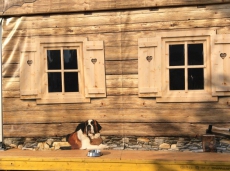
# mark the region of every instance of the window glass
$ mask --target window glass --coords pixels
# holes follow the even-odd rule
[[[204,62],[203,47],[203,43],[192,43],[184,42],[184,44],[178,43],[180,44],[173,44],[169,45],[169,90],[200,90],[204,89],[204,66]],[[186,54],[183,52],[187,52]]]
[[[61,69],[61,55],[60,50],[47,50],[47,58],[48,70],[52,70]]]
[[[185,88],[185,74],[184,69],[170,69],[169,72],[170,86],[170,90],[184,90]]]
[[[184,65],[185,61],[184,63],[184,44],[178,44],[176,45],[169,45],[169,57],[170,55],[169,62],[169,66],[179,66]]]
[[[63,50],[64,62],[64,69],[78,69],[77,58],[77,51],[75,50]]]
[[[48,72],[47,70],[48,78],[48,92],[79,92],[79,84],[78,73],[79,75],[77,56],[77,50],[75,49],[68,50],[64,49],[59,49],[61,50],[47,50],[47,58]],[[55,72],[52,70],[56,70]],[[71,70],[71,71],[68,70],[72,69]]]
[[[61,81],[62,83],[61,78],[61,73],[59,72],[52,72],[48,73],[48,92],[62,92],[62,86]]]
[[[203,55],[203,44],[188,44],[188,65],[202,65],[204,64]]]
[[[191,90],[195,90],[204,89],[204,75],[203,68],[192,68],[188,69],[188,89]]]
[[[78,77],[78,73],[76,72],[66,72],[65,71],[64,76],[65,92],[79,92]]]

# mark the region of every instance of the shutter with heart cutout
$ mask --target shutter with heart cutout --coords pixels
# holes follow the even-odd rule
[[[103,41],[86,41],[84,44],[84,66],[85,86],[85,96],[88,97],[106,97],[105,71],[104,58],[104,48]]]
[[[38,81],[39,81],[38,77],[39,67],[38,65],[39,61],[37,57],[36,59],[37,47],[36,41],[37,40],[33,39],[31,41],[24,44],[23,45],[21,49],[20,60],[20,98],[23,99],[35,99],[39,98],[39,94],[40,90]]]
[[[138,71],[139,93],[139,97],[160,97],[161,95],[161,41],[160,43],[161,39],[160,37],[155,37],[151,38],[142,38],[138,39]]]
[[[212,50],[212,56],[211,54],[212,62],[212,95],[215,96],[229,96],[230,94],[230,34],[221,34],[219,35],[215,35],[214,38],[211,50]]]

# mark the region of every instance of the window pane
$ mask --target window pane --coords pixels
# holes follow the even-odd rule
[[[63,51],[64,61],[64,69],[78,69],[77,62],[77,50],[65,50]]]
[[[195,69],[188,69],[188,90],[193,90],[204,89],[204,75],[203,68],[197,68]]]
[[[56,72],[52,73],[48,73],[48,92],[62,92],[61,73],[59,72]]]
[[[185,90],[185,74],[184,69],[171,69],[169,70],[170,84],[170,90]]]
[[[78,73],[76,72],[66,72],[65,71],[64,76],[65,92],[79,92],[79,88],[78,77]]]
[[[183,44],[179,44],[177,45],[169,45],[169,66],[179,66],[184,65],[184,46]]]
[[[188,65],[202,65],[204,64],[203,55],[203,44],[188,44]]]
[[[47,50],[47,58],[48,70],[62,69],[61,68],[61,55],[60,50]]]

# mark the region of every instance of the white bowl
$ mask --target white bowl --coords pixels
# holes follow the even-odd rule
[[[99,150],[91,150],[89,151],[87,156],[90,157],[98,157],[102,155],[101,151]]]

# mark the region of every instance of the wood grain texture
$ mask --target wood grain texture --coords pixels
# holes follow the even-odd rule
[[[146,124],[140,123],[101,123],[102,128],[101,135],[118,135],[127,136],[125,135],[134,136],[170,136],[174,135],[179,136],[194,136],[192,137],[204,135],[209,124],[205,124],[175,123],[144,123]],[[56,137],[65,136],[75,130],[78,123],[56,123],[47,125],[48,124],[25,124],[3,125],[3,131],[5,132],[4,136],[7,137]],[[229,124],[220,124],[219,126],[223,127],[227,127]]]
[[[225,0],[224,2],[220,0],[208,0],[202,1],[192,0],[186,1],[176,0],[172,1],[162,0],[154,0],[156,1],[146,0],[141,1],[135,0],[130,1],[116,0],[64,0],[60,1],[52,0],[48,1],[42,0],[36,0],[35,2],[31,0],[26,1],[20,0],[15,0],[8,4],[7,1],[4,1],[4,7],[7,6],[12,7],[6,11],[4,15],[20,15],[24,14],[53,13],[75,12],[84,11],[110,10],[118,9],[141,8],[157,8],[161,7],[182,6],[199,5],[218,4],[229,3],[230,1],[229,0]],[[15,5],[14,4],[23,5],[18,7],[12,5]],[[5,10],[6,9],[2,7],[1,6],[1,11]],[[25,2],[32,2],[27,4],[28,3],[22,4]]]
[[[31,124],[35,123],[39,124],[43,123],[46,124],[53,123],[57,123],[64,122],[62,123],[80,122],[85,121],[89,118],[93,118],[101,122],[106,122],[117,123],[121,122],[128,123],[135,123],[139,122],[148,123],[154,122],[155,123],[163,123],[174,124],[175,121],[179,123],[223,123],[230,119],[230,114],[228,113],[228,109],[212,109],[208,110],[200,109],[196,109],[196,111],[184,109],[177,109],[171,110],[167,109],[163,110],[157,109],[143,109],[139,108],[133,109],[122,109],[124,108],[117,109],[113,108],[109,109],[105,108],[95,110],[94,109],[74,110],[63,109],[58,111],[50,110],[24,111],[14,111],[4,112],[3,119],[4,124]],[[220,118],[218,120],[215,118]]]
[[[106,171],[117,171],[119,167],[119,171],[125,171],[129,170],[136,171],[146,171],[161,170],[168,171],[175,170],[173,171],[188,170],[193,171],[200,170],[204,171],[217,170],[229,170],[230,166],[230,160],[228,156],[230,154],[216,153],[199,153],[183,152],[151,151],[127,150],[102,150],[103,155],[101,157],[93,158],[87,157],[88,150],[58,150],[40,151],[24,150],[13,149],[4,151],[4,155],[0,155],[0,170],[14,170],[16,165],[18,170],[31,170],[31,168],[38,170],[60,170],[60,168],[63,170],[70,170],[70,168],[80,168],[81,171],[95,170]]]
[[[202,103],[157,103],[155,98],[138,98],[138,38],[154,37],[162,31],[188,30],[188,29],[196,31],[200,28],[208,28],[217,30],[218,34],[230,34],[230,5],[228,0],[225,5],[220,1],[183,1],[178,0],[174,1],[154,1],[146,0],[141,2],[135,1],[95,0],[91,1],[87,0],[78,0],[60,1],[52,0],[48,1],[42,0],[38,0],[33,3],[27,3],[19,7],[14,7],[8,10],[6,15],[17,15],[24,12],[30,13],[47,13],[47,14],[16,17],[10,17],[4,20],[3,25],[3,55],[2,59],[3,63],[3,112],[4,136],[9,137],[27,137],[64,136],[74,130],[77,124],[90,118],[93,118],[101,122],[103,127],[102,134],[107,135],[119,135],[158,136],[194,136],[204,134],[209,124],[220,124],[221,127],[229,127],[230,111],[229,105],[230,97],[219,97],[218,102]],[[91,103],[77,104],[64,104],[38,105],[35,100],[20,100],[19,86],[20,80],[20,51],[22,46],[26,43],[31,42],[35,37],[64,36],[69,36],[84,37],[91,41],[103,41],[105,52],[106,91],[107,97],[91,99]],[[80,11],[107,9],[135,8],[140,7],[159,7],[159,9],[149,10],[149,8],[113,11],[95,11],[90,15],[84,15],[84,13],[71,13],[61,14],[62,12],[71,10]],[[206,4],[206,8],[197,8],[197,4]],[[49,14],[53,12],[57,13],[55,15]],[[220,3],[218,6],[213,3]],[[171,5],[175,7],[170,8]]]

